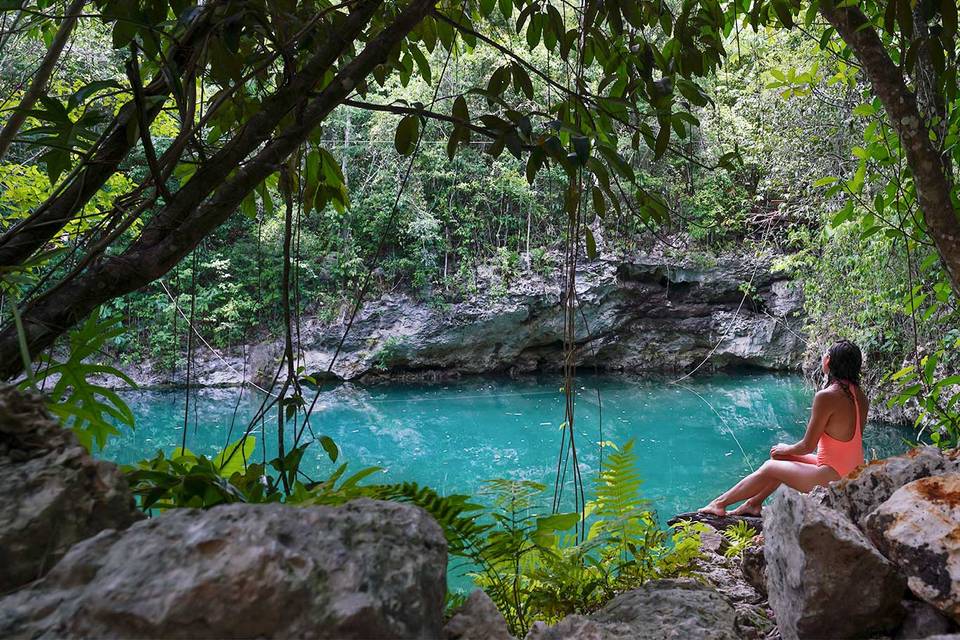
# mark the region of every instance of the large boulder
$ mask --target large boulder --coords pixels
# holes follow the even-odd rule
[[[828,637],[837,639],[868,636],[895,628],[905,614],[900,604],[907,585],[895,566],[876,550],[867,538],[844,514],[823,505],[811,496],[781,487],[764,513],[767,590],[770,605],[774,612],[784,640]]]
[[[509,631],[508,626],[504,618],[488,595],[480,589],[476,589],[469,595],[464,603],[451,617],[444,629],[444,635],[447,640],[514,640]]]
[[[740,637],[736,621],[736,612],[728,599],[715,590],[690,580],[658,580],[647,583],[640,588],[620,594],[597,612],[588,616],[571,615],[552,627],[536,622],[527,635],[525,640],[661,640],[694,638],[706,640],[733,640]]]
[[[956,450],[945,452],[935,447],[926,446],[913,449],[905,455],[876,460],[853,472],[847,477],[819,491],[825,505],[843,511],[863,529],[864,518],[904,485],[921,478],[949,473],[960,472],[960,453]]]
[[[71,431],[63,428],[46,413],[42,397],[6,387],[0,391],[0,493],[0,593],[22,586],[44,575],[77,542],[90,537],[105,529],[122,529],[145,517],[136,507],[126,479],[114,464],[93,459],[79,443]]]
[[[76,545],[42,580],[0,600],[0,637],[249,638],[303,637],[322,638],[438,638],[442,635],[447,545],[439,525],[419,507],[362,499],[340,507],[232,504],[204,511],[183,509],[135,524],[123,532],[107,531]]]
[[[870,538],[885,556],[894,562],[907,577],[907,583],[914,594],[960,622],[960,472],[946,475],[924,478],[908,483],[895,492],[864,519],[865,530]]]

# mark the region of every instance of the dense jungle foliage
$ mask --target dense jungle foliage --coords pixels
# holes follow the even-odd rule
[[[453,552],[467,559],[519,635],[536,618],[589,610],[628,584],[685,570],[696,531],[683,529],[670,545],[641,500],[630,445],[611,455],[587,501],[573,443],[572,370],[565,370],[566,407],[561,458],[570,462],[576,488],[562,500],[531,483],[492,482],[485,510],[465,496],[441,496],[420,486],[363,484],[371,469],[346,477],[343,465],[321,481],[300,477],[298,456],[314,441],[336,462],[337,445],[312,431],[309,392],[319,381],[300,369],[296,327],[303,318],[348,319],[365,297],[399,288],[440,306],[481,291],[502,295],[521,279],[547,276],[563,283],[564,353],[576,350],[576,263],[647,250],[704,265],[723,252],[771,261],[805,289],[811,357],[837,336],[854,339],[865,349],[880,397],[916,411],[919,440],[955,447],[960,437],[957,295],[960,291],[960,227],[958,189],[957,7],[953,0],[728,0],[609,1],[523,0],[406,1],[328,0],[0,0],[0,378],[47,390],[53,409],[89,448],[134,420],[120,396],[94,381],[129,361],[151,358],[170,368],[189,368],[196,335],[225,350],[270,335],[282,335],[286,346],[272,389],[242,439],[211,461],[180,448],[127,470],[145,509],[237,502],[334,503],[360,495],[411,501],[430,509],[447,530]],[[253,425],[269,415],[275,423],[280,455],[269,464],[246,464]],[[291,451],[285,451],[285,432],[297,434]]]
[[[622,212],[595,220],[594,230],[604,256],[650,248],[703,265],[722,252],[770,255],[805,287],[813,356],[835,335],[852,338],[864,347],[880,400],[924,405],[923,424],[955,426],[945,393],[955,383],[957,331],[954,297],[931,242],[923,237],[897,141],[855,60],[845,58],[822,24],[801,29],[743,29],[728,35],[725,65],[702,82],[706,103],[689,105],[694,121],[674,153],[656,158],[655,150],[639,147],[629,159],[638,182],[662,200],[665,216],[657,220]],[[298,203],[291,259],[295,315],[342,319],[367,274],[370,255],[380,255],[371,287],[375,292],[399,288],[439,305],[482,291],[505,293],[518,277],[559,277],[566,231],[563,172],[557,166],[530,176],[527,162],[504,153],[494,158],[481,140],[465,141],[451,160],[443,122],[428,121],[397,207],[391,207],[403,169],[394,134],[400,114],[342,104],[315,135],[322,153],[307,154],[305,172],[318,171],[321,158],[334,165],[350,204]],[[189,312],[199,333],[214,347],[229,349],[275,333],[283,327],[282,281],[285,226],[275,175],[243,202],[238,215],[230,217],[164,277],[102,306],[100,315],[121,317],[125,330],[105,345],[121,364],[149,358],[172,370],[183,369],[192,333],[186,330]],[[42,126],[58,96],[78,124],[66,137],[79,148],[95,139],[99,119],[122,105],[127,47],[114,47],[109,23],[82,19],[45,88],[48,96],[0,167],[0,203],[7,228],[49,198],[63,167],[49,161],[55,157],[70,165],[70,153],[52,146],[56,127]],[[7,29],[2,63],[6,112],[10,112],[55,29],[56,20],[40,20],[28,28]],[[485,84],[501,52],[463,43],[447,61],[442,47],[417,62],[424,69],[449,66],[437,88],[451,97]],[[85,206],[83,217],[65,228],[66,247],[122,193],[150,177],[143,146],[136,147]],[[430,101],[432,72],[387,77],[375,93],[383,105],[423,104]],[[531,91],[520,75],[507,79],[532,111],[547,112],[557,89],[533,76]],[[162,154],[177,138],[176,114],[161,111],[151,127],[152,145]],[[531,50],[531,64],[543,68],[562,64],[546,46]],[[739,163],[721,169],[716,164],[734,150]],[[514,49],[525,45],[523,31],[510,35]],[[182,180],[192,169],[180,164],[171,180]],[[38,142],[52,147],[43,155],[32,152]]]

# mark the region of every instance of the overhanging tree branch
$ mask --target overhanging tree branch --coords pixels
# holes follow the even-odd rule
[[[74,282],[56,287],[36,300],[23,315],[24,332],[30,352],[35,354],[51,345],[55,339],[105,301],[138,289],[165,273],[235,211],[246,195],[268,176],[274,173],[330,112],[349,96],[432,9],[434,0],[412,0],[391,23],[365,46],[362,52],[342,68],[325,88],[305,105],[294,122],[276,135],[252,126],[253,118],[237,136],[259,144],[270,138],[260,151],[226,180],[212,185],[213,195],[199,207],[183,207],[182,194],[197,179],[197,175],[175,194],[172,202],[150,224],[151,230],[145,233],[123,254],[96,263]],[[0,336],[0,378],[13,378],[21,369],[17,332],[9,326]],[[366,16],[353,31],[341,25],[332,40],[343,38],[351,43],[360,33],[379,2],[361,3],[351,15]]]
[[[908,88],[900,69],[893,63],[876,31],[858,7],[838,7],[830,0],[820,2],[820,12],[833,26],[858,58],[902,143],[913,175],[920,207],[926,224],[949,276],[954,292],[960,296],[960,221],[951,199],[952,184],[944,170],[941,155],[930,139],[930,130],[925,124],[919,110],[916,97]]]
[[[59,232],[105,184],[137,143],[127,135],[128,127],[138,119],[138,110],[134,100],[130,100],[121,108],[102,137],[97,150],[90,159],[69,177],[64,187],[58,190],[29,217],[6,231],[0,239],[0,267],[20,265]],[[218,3],[214,1],[205,6],[205,10],[193,22],[169,58],[181,69],[197,52],[196,45],[200,43],[209,31],[213,9]],[[149,126],[161,111],[166,100],[150,100],[159,97],[167,98],[172,88],[164,74],[160,74],[142,90],[145,103],[142,126]]]
[[[67,42],[86,0],[74,0],[68,8],[55,36],[48,49],[44,58],[36,72],[30,85],[19,105],[0,132],[0,159],[5,155],[27,117],[29,111],[44,92],[47,84]]]

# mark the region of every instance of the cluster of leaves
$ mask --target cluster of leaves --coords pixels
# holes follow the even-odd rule
[[[96,361],[88,361],[95,356],[102,357],[105,345],[125,332],[117,316],[100,319],[100,311],[95,311],[78,327],[70,332],[66,360],[60,361],[52,354],[46,354],[35,363],[27,363],[26,370],[30,373],[20,384],[21,388],[44,389],[48,380],[53,386],[45,393],[48,399],[47,406],[51,413],[58,417],[64,426],[72,429],[80,441],[88,450],[92,450],[94,443],[102,450],[110,436],[119,434],[118,424],[133,429],[135,418],[130,408],[117,392],[99,382],[105,377],[114,377],[135,389],[135,382],[115,367]]]
[[[728,546],[724,553],[727,558],[737,558],[741,557],[744,550],[752,544],[757,532],[744,521],[740,520],[735,524],[724,529],[722,535],[728,540]]]
[[[257,439],[248,435],[227,446],[212,459],[177,448],[169,456],[160,450],[154,458],[123,467],[133,492],[144,510],[162,510],[174,508],[207,508],[222,504],[241,502],[255,504],[279,502],[298,505],[336,505],[361,497],[409,503],[425,508],[440,523],[447,537],[451,554],[464,554],[486,528],[476,522],[475,513],[482,508],[463,495],[441,496],[433,489],[408,482],[393,484],[363,484],[364,480],[382,470],[378,467],[367,467],[348,475],[346,462],[341,464],[322,481],[309,481],[300,471],[300,462],[312,441],[296,447],[282,458],[275,458],[264,464],[252,461]],[[339,452],[333,441],[325,437],[320,442],[332,462],[336,462]],[[284,491],[281,474],[285,475],[289,492]]]
[[[631,441],[605,458],[605,466],[595,486],[595,498],[586,507],[587,535],[579,535],[580,513],[552,513],[546,505],[548,498],[543,485],[530,481],[498,480],[487,483],[486,495],[492,496],[494,507],[487,517],[490,528],[479,545],[469,549],[465,555],[476,567],[473,573],[474,581],[489,594],[505,617],[513,633],[521,638],[535,620],[554,622],[572,613],[586,613],[596,610],[617,593],[637,586],[650,579],[679,575],[690,570],[692,562],[700,556],[699,535],[703,526],[694,524],[681,527],[669,534],[659,527],[655,514],[639,494],[640,481]]]

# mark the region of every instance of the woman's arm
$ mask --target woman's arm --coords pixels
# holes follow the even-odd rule
[[[778,444],[771,448],[771,458],[777,458],[809,454],[816,450],[818,442],[826,427],[827,422],[832,412],[830,398],[825,389],[815,395],[810,419],[804,437],[798,442],[792,445]]]

